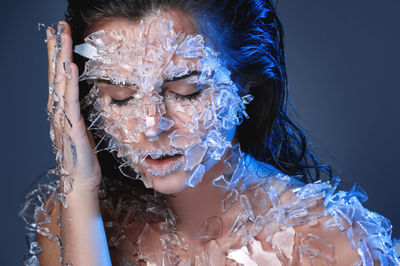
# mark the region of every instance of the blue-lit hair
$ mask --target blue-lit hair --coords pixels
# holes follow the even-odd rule
[[[287,174],[307,183],[320,179],[332,179],[330,166],[323,165],[309,148],[307,138],[303,130],[292,121],[287,115],[288,89],[286,68],[284,52],[284,39],[283,30],[274,5],[271,1],[249,0],[68,0],[69,5],[66,17],[71,26],[73,40],[75,44],[81,43],[88,29],[103,19],[119,17],[137,21],[156,10],[180,9],[193,17],[197,23],[198,29],[221,55],[222,59],[231,72],[233,80],[241,89],[242,93],[251,93],[255,98],[247,107],[247,112],[251,118],[244,121],[237,129],[237,138],[243,151],[251,155],[258,160],[268,163]],[[76,56],[75,60],[82,71],[84,64],[84,59]],[[88,87],[82,84],[82,95],[88,92]],[[107,164],[101,163],[103,169]]]

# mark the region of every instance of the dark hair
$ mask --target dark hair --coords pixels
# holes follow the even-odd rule
[[[251,0],[68,0],[68,9],[66,18],[72,29],[72,37],[75,44],[81,43],[89,27],[104,19],[118,17],[137,21],[156,10],[182,10],[195,19],[199,31],[216,47],[232,74],[233,81],[241,88],[254,96],[254,100],[248,105],[246,110],[250,117],[238,127],[237,136],[241,149],[258,160],[268,163],[287,174],[307,183],[323,178],[332,179],[331,166],[321,164],[309,147],[306,135],[288,116],[287,112],[288,98],[288,89],[284,50],[284,39],[283,30],[274,5],[271,1]],[[84,64],[84,59],[75,54],[75,60],[82,71]],[[88,88],[83,84],[82,94],[86,94]]]

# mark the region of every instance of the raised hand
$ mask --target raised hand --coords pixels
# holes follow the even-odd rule
[[[47,36],[47,42],[49,69],[48,73],[49,83],[49,95],[47,107],[50,123],[50,134],[56,155],[58,165],[61,176],[64,181],[65,190],[70,191],[70,184],[73,179],[73,187],[76,187],[97,193],[98,187],[101,177],[100,168],[90,140],[92,140],[90,133],[87,129],[80,112],[79,97],[78,74],[78,67],[72,61],[72,45],[71,30],[69,26],[66,22],[61,22],[57,25],[57,29],[48,28],[46,32]]]
[[[93,150],[93,143],[80,112],[79,97],[79,86],[78,67],[72,61],[72,45],[71,30],[67,22],[60,22],[56,29],[48,28],[46,32],[49,64],[49,97],[47,107],[50,123],[50,134],[55,152],[59,171],[65,194],[64,208],[61,208],[61,239],[63,247],[63,262],[75,265],[111,265],[105,233],[100,212],[98,197],[98,190],[101,178],[101,172],[97,158]],[[50,254],[49,257],[42,257],[41,263],[47,264],[47,259],[52,263],[56,263]]]

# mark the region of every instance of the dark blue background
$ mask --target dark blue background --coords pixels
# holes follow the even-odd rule
[[[400,116],[399,107],[400,87],[398,83],[400,75],[400,2],[396,0],[386,0],[286,1],[280,0],[279,9],[286,32],[286,47],[291,96],[303,123],[310,135],[314,145],[335,166],[336,172],[341,174],[347,189],[357,180],[371,197],[366,206],[390,219],[394,225],[394,236],[399,237],[400,214],[397,208],[400,182],[399,165],[400,137]],[[1,223],[0,265],[19,265],[24,251],[24,234],[23,223],[17,216],[17,207],[27,186],[39,175],[55,163],[50,146],[45,110],[47,95],[47,61],[44,41],[44,32],[38,33],[37,26],[39,22],[49,25],[61,19],[66,5],[63,1],[46,0],[36,1],[20,1],[2,0],[0,4],[1,50],[1,89],[0,96],[2,167],[0,201],[2,205]]]

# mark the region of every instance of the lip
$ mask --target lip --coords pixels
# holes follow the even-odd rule
[[[183,155],[181,154],[174,154],[176,155],[171,155],[159,158],[160,159],[154,159],[150,157],[152,156],[147,156],[144,161],[148,168],[147,170],[152,174],[158,176],[162,176],[178,170],[183,160]]]

